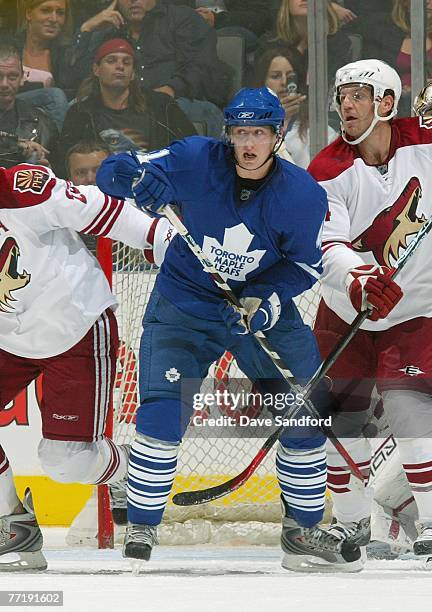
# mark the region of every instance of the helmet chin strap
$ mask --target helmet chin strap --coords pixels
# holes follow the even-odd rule
[[[389,115],[384,117],[379,115],[378,112],[379,103],[376,99],[374,102],[374,117],[371,122],[371,123],[365,132],[355,140],[351,140],[346,137],[346,132],[343,123],[343,119],[339,108],[336,109],[341,119],[341,136],[345,142],[351,145],[356,145],[360,143],[366,139],[372,132],[374,128],[379,121],[388,121],[397,114],[393,110]]]

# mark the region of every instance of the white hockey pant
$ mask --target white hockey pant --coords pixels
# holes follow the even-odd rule
[[[432,521],[432,397],[426,394],[409,390],[392,390],[383,392],[383,404],[386,417],[397,442],[402,465],[418,507],[420,522]],[[349,471],[344,460],[334,448],[332,444],[327,442],[329,483],[333,504],[333,515],[342,522],[357,521],[370,515],[373,495],[372,487],[359,486],[359,482]],[[341,438],[340,440],[363,473],[367,474],[370,468],[371,446],[368,440],[363,438]]]

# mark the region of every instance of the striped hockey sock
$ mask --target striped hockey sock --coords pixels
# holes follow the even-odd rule
[[[327,472],[325,446],[303,451],[296,449],[288,449],[279,443],[276,458],[276,471],[283,498],[293,518],[303,527],[311,527],[318,523],[322,518],[325,505],[325,499]]]
[[[131,447],[129,463],[127,495],[128,499],[128,521],[135,524],[158,525],[161,521],[168,497],[175,477],[179,445],[154,439],[138,433]]]

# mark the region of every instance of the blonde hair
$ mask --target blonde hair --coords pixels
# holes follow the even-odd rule
[[[27,20],[26,13],[38,7],[46,2],[51,0],[17,0],[17,28],[18,32],[25,32],[27,28]],[[58,42],[65,44],[71,40],[73,32],[73,22],[70,3],[70,0],[63,0],[65,7],[65,23],[58,38]]]
[[[392,17],[393,21],[400,29],[411,37],[410,10],[410,0],[393,0],[393,4]],[[426,26],[427,32],[428,34],[432,32],[432,15],[428,10],[426,13],[427,17]]]
[[[276,34],[274,40],[281,40],[291,45],[297,46],[301,40],[300,33],[296,30],[294,21],[291,17],[289,7],[289,0],[282,0],[278,13],[276,21],[276,26],[275,30]],[[335,34],[339,28],[339,20],[330,0],[325,0],[327,3],[328,31],[328,35]]]

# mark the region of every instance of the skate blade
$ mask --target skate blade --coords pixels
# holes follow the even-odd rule
[[[129,560],[131,567],[133,576],[139,576],[142,568],[145,563],[146,562],[140,559],[131,559]]]
[[[353,573],[360,572],[364,567],[364,562],[361,557],[358,561],[339,563],[330,563],[321,558],[309,555],[291,555],[285,554],[281,564],[283,568],[290,571],[310,573],[334,573],[338,572],[349,573]]]
[[[22,552],[10,553],[11,557],[16,555],[20,558],[12,561],[0,561],[0,572],[9,572],[32,571],[36,572],[46,570],[48,566],[45,557],[41,551],[37,551],[33,552]]]

